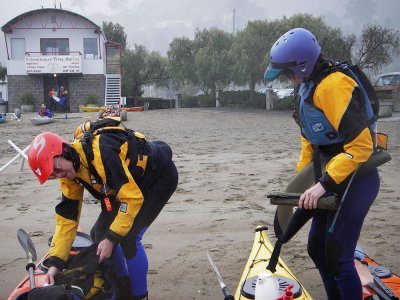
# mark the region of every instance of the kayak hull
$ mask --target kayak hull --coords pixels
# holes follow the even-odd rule
[[[33,117],[35,118],[31,118],[30,120],[33,125],[39,125],[46,124],[54,122],[54,118],[44,117]]]
[[[35,264],[34,275],[35,283],[35,287],[41,287],[45,286],[46,280],[46,275],[48,268],[47,261],[48,263],[49,257],[47,253]],[[29,275],[26,275],[11,293],[7,299],[8,300],[22,300],[27,299],[27,293],[31,290],[30,285]],[[88,234],[78,231],[69,254],[74,255],[86,247],[90,246],[93,242]],[[48,242],[49,246],[51,244],[52,236]]]
[[[400,277],[396,274],[391,272],[389,268],[381,265],[374,260],[370,257],[369,257],[364,253],[362,254],[366,255],[360,259],[361,263],[369,269],[370,273],[376,276],[379,280],[385,284],[388,289],[396,296],[400,299]],[[363,286],[363,299],[368,299],[372,296],[377,294],[367,286]]]
[[[235,300],[241,300],[254,299],[254,295],[255,281],[259,274],[267,271],[266,269],[273,250],[273,246],[270,241],[266,233],[266,229],[259,227],[256,232],[252,249],[248,260],[236,291],[235,294]],[[282,296],[285,287],[290,284],[294,284],[293,292],[295,296],[295,299],[312,299],[309,294],[286,265],[280,257],[276,267],[276,271],[273,275],[277,279]]]

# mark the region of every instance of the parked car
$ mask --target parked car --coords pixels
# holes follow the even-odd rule
[[[273,89],[274,92],[277,98],[282,99],[290,96],[294,96],[294,89],[290,88],[288,89]]]
[[[393,72],[389,73],[386,73],[381,75],[378,79],[374,85],[374,88],[379,98],[384,99],[392,98],[393,97],[393,93],[399,93],[400,91],[400,72]]]

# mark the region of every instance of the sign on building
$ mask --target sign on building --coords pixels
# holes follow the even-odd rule
[[[62,56],[58,55],[56,56],[26,56],[25,58],[26,74],[35,74],[58,73],[81,73],[81,56]]]

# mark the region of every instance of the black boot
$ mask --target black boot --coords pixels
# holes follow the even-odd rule
[[[148,300],[148,293],[144,294],[146,295],[138,296],[134,296],[130,299],[135,300]]]
[[[117,291],[116,299],[119,300],[129,300],[131,299],[130,295],[132,294],[130,282],[130,280],[128,276],[124,277],[121,277],[117,278]]]

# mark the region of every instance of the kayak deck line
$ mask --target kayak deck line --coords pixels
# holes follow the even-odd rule
[[[259,273],[268,272],[267,267],[270,260],[273,249],[273,247],[266,233],[267,228],[259,226],[256,230],[252,249],[237,288],[235,295],[235,300],[241,300],[254,299],[255,291],[255,286]],[[292,291],[294,295],[294,299],[304,300],[312,298],[283,261],[280,257],[279,258],[276,270],[273,274],[277,281],[278,282],[280,294],[283,295],[286,289],[289,285],[293,285]]]

